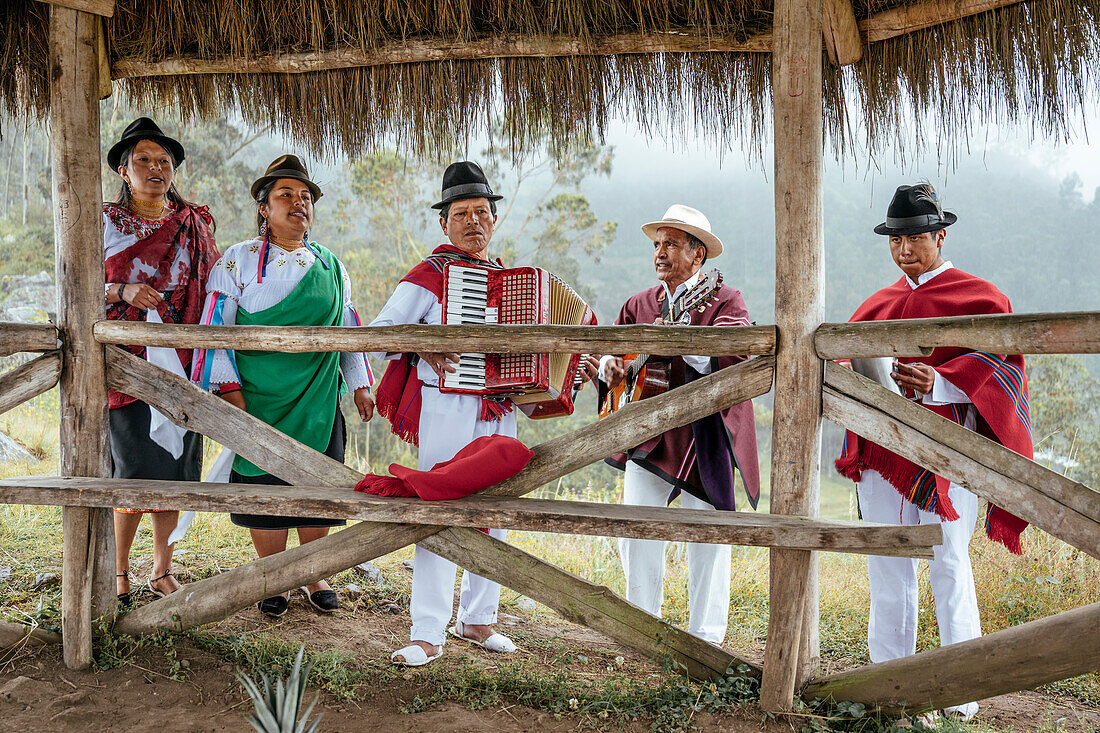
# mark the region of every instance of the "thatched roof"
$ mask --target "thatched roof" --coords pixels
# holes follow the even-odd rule
[[[390,135],[419,150],[484,129],[491,116],[502,115],[517,142],[546,134],[559,141],[582,133],[599,134],[613,115],[636,120],[645,128],[675,130],[681,125],[758,143],[770,133],[770,0],[295,0],[117,0],[114,16],[106,20],[108,55],[115,83],[152,112],[168,107],[190,117],[236,105],[250,121],[273,124],[313,148],[357,152]],[[844,68],[825,61],[826,132],[839,148],[852,139],[890,145],[900,121],[932,128],[932,140],[965,132],[973,122],[1026,120],[1041,134],[1057,134],[1095,89],[1100,70],[1100,0],[854,0],[853,9],[863,35],[862,59]],[[48,107],[47,45],[49,5],[33,0],[5,0],[0,13],[0,102],[11,112],[44,114]],[[914,18],[965,17],[911,32]],[[270,69],[326,69],[299,73],[261,73]],[[724,49],[686,54],[681,49]]]

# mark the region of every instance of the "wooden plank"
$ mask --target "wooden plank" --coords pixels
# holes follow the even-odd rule
[[[778,334],[772,440],[771,485],[771,513],[817,515],[821,434],[821,391],[822,365],[813,347],[813,334],[824,318],[822,174],[822,54],[823,13],[821,0],[777,0],[774,4],[772,81],[773,97],[776,270],[776,325]],[[771,549],[769,618],[760,706],[768,712],[790,711],[798,679],[811,675],[818,662],[816,555],[805,551]]]
[[[54,644],[62,642],[60,635],[40,628],[27,626],[22,624],[0,620],[0,650],[9,648],[17,644],[32,642],[43,644]]]
[[[728,327],[665,327],[646,325],[608,326],[463,326],[405,325],[386,327],[280,327],[258,326],[199,326],[116,321],[96,323],[96,338],[102,343],[191,348],[263,349],[284,352],[339,351],[384,351],[398,353],[439,350],[442,344],[462,352],[493,353],[660,353],[667,354],[758,355],[773,353],[775,346],[775,328],[770,326]]]
[[[39,0],[39,2],[58,7],[76,10],[104,17],[113,17],[115,10],[115,0]]]
[[[54,351],[60,347],[59,335],[56,326],[49,324],[37,324],[6,322],[0,322],[0,356],[6,356],[19,352],[37,352]]]
[[[826,52],[833,65],[842,66],[854,64],[863,57],[863,44],[851,0],[823,0],[823,28]]]
[[[423,501],[413,498],[382,497],[320,485],[295,486],[27,476],[0,480],[0,503],[47,505],[101,506],[141,506],[153,509],[191,509],[199,511],[279,515],[292,514],[336,519],[410,523],[478,528],[489,526],[530,531],[821,550],[926,558],[933,557],[932,547],[943,542],[939,525],[901,526],[745,512],[734,512],[485,496],[479,494],[455,501]]]
[[[303,585],[419,541],[444,528],[438,526],[385,524],[364,522],[307,545],[235,568],[221,575],[187,585],[184,593],[176,593],[131,611],[117,627],[125,633],[146,633],[161,628],[182,629],[219,620],[269,595]],[[533,447],[534,458],[519,475],[483,492],[487,495],[519,496],[579,468],[692,419],[684,416],[684,404],[713,412],[769,391],[775,363],[772,357],[763,357],[727,368],[668,393],[628,407],[598,423]],[[323,454],[297,446],[293,462],[279,460],[280,433],[265,424],[240,423],[236,409],[188,382],[113,347],[108,349],[111,384],[140,391],[140,395],[171,418],[224,444],[236,447],[242,455],[286,481],[349,487],[361,476]],[[263,450],[269,442],[277,447],[273,453]]]
[[[489,58],[543,58],[573,56],[605,56],[628,53],[740,52],[767,52],[770,48],[770,36],[763,34],[746,39],[734,35],[708,34],[693,32],[664,32],[660,33],[628,33],[580,38],[571,36],[526,36],[515,34],[499,34],[466,42],[438,39],[408,38],[372,49],[342,48],[296,53],[210,59],[177,56],[154,61],[121,58],[112,65],[112,74],[116,79],[171,75],[265,73],[296,74],[328,70],[438,61],[475,60]]]
[[[93,339],[93,323],[104,318],[99,120],[98,98],[88,92],[97,88],[96,36],[100,17],[57,6],[50,11],[49,51],[51,90],[50,114],[58,301],[57,326],[61,335],[63,367],[60,378],[60,467],[62,475],[106,476],[110,467],[107,440],[107,403],[103,347]],[[113,537],[109,510],[68,507],[63,512],[62,620],[65,664],[72,668],[84,668],[91,662],[92,619],[99,615],[113,615],[115,598]]]
[[[969,641],[940,647],[917,654],[842,672],[815,681],[804,690],[803,697],[808,700],[818,697],[857,702],[879,707],[886,714],[912,713],[951,706],[1035,687],[1042,684],[1093,672],[1100,667],[1100,602],[979,637]]]
[[[1100,559],[1100,493],[1037,464],[904,398],[845,368],[830,363],[826,371],[825,416],[838,424],[962,485],[983,498],[1000,506],[1073,546]]]
[[[868,43],[878,42],[975,15],[1016,4],[1023,0],[926,0],[912,5],[897,7],[877,14],[866,20],[860,22],[860,28]]]
[[[5,412],[52,389],[58,382],[61,371],[61,361],[60,352],[54,351],[35,358],[0,377],[0,414]]]
[[[646,612],[607,589],[547,564],[531,555],[477,530],[453,528],[425,539],[421,545],[478,575],[494,580],[551,608],[568,620],[598,631],[619,643],[648,657],[662,658],[666,653],[694,679],[713,679],[742,664],[750,665],[755,676],[760,676],[760,667]]]
[[[814,338],[818,357],[828,360],[893,356],[928,356],[933,348],[941,346],[962,347],[999,354],[1100,353],[1100,311],[1085,312],[985,315],[822,324]]]

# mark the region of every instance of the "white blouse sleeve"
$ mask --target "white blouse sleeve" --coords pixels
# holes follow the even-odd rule
[[[374,382],[373,374],[365,353],[359,352],[342,352],[340,359],[340,366],[344,379],[351,391],[372,387]],[[344,306],[343,325],[347,327],[357,327],[362,325],[361,320],[352,300],[350,292],[350,281],[342,264],[339,263],[343,282]]]
[[[233,247],[213,266],[207,284],[208,294],[200,323],[204,325],[233,325],[243,287],[240,277],[240,269]],[[198,355],[192,379],[205,389],[212,385],[241,384],[233,353],[224,349],[209,350],[197,350]]]

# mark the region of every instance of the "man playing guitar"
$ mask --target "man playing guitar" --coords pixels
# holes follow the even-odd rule
[[[668,431],[606,461],[625,472],[624,503],[632,505],[665,506],[679,494],[684,508],[734,510],[734,468],[739,468],[751,506],[755,509],[759,496],[759,473],[752,403],[747,400],[724,411]],[[655,273],[661,284],[634,295],[623,305],[615,324],[665,323],[674,305],[698,283],[705,260],[719,256],[723,248],[703,213],[687,206],[672,205],[661,220],[643,225],[642,231],[653,244]],[[731,553],[729,545],[688,544],[689,599],[689,632],[712,643],[723,643],[728,621]],[[656,616],[662,613],[665,541],[619,539],[619,548],[627,583],[627,599]],[[723,326],[749,326],[748,311],[740,291],[719,283],[710,302],[690,313],[690,325]],[[708,373],[744,360],[746,356],[689,356],[650,357],[650,362],[662,361],[669,366],[669,388],[680,386]],[[607,355],[600,360],[601,393],[618,384],[630,367],[622,357]]]

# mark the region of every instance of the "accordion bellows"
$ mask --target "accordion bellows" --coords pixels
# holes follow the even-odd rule
[[[443,325],[471,325],[494,324],[525,325],[555,324],[564,325],[595,325],[595,313],[576,292],[558,277],[540,268],[528,267],[497,269],[449,262],[444,268]],[[508,398],[517,404],[535,406],[529,416],[535,419],[569,414],[573,412],[572,392],[580,361],[580,354],[480,354],[466,353],[461,355],[457,370],[440,380],[439,391]]]

